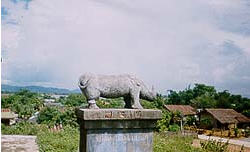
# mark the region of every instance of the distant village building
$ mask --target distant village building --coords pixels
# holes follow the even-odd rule
[[[232,109],[206,109],[200,113],[200,122],[202,127],[205,128],[213,128],[228,129],[239,128],[243,128],[250,125],[250,119],[240,113],[239,113]]]
[[[18,118],[18,114],[16,114],[9,109],[1,109],[1,123],[5,124],[6,125],[11,125],[15,123],[16,123],[16,119]]]
[[[56,99],[69,97],[67,96],[69,95],[62,95],[54,94],[50,96],[54,98]]]
[[[189,105],[164,105],[164,107],[165,107],[167,111],[172,112],[180,112],[182,116],[195,116],[196,114],[196,110],[192,107]]]
[[[175,113],[176,112],[180,112],[181,116],[180,123],[181,130],[183,130],[183,122],[184,124],[187,120],[187,117],[193,117],[194,119],[194,121],[192,125],[195,125],[195,123],[198,119],[197,115],[195,114],[197,114],[196,109],[195,109],[189,105],[164,105],[164,107],[167,111]]]
[[[54,99],[44,99],[44,106],[51,107],[61,107],[61,108],[64,106],[60,103],[56,102],[56,100]]]
[[[37,123],[39,112],[35,112],[28,120],[28,121],[33,123]]]
[[[55,102],[55,99],[44,99],[44,102],[47,103]]]
[[[64,107],[61,103],[53,102],[47,102],[49,103],[44,103],[44,106],[51,107],[56,107],[63,108]]]

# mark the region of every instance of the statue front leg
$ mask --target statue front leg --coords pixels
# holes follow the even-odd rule
[[[92,100],[88,100],[88,105],[89,103],[88,108],[91,109],[99,109],[99,108],[96,104],[96,102],[93,98]]]

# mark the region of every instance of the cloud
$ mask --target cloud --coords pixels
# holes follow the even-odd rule
[[[212,1],[203,1],[193,0],[188,2],[179,0],[175,1],[129,0],[77,0],[73,2],[58,0],[53,1],[47,0],[22,1],[15,3],[4,0],[2,5],[8,13],[3,20],[2,27],[3,48],[6,52],[4,56],[2,79],[8,82],[19,84],[32,84],[53,85],[62,87],[75,88],[78,77],[85,72],[108,74],[133,73],[164,93],[167,89],[184,89],[188,84],[197,83],[205,83],[217,86],[222,89],[231,89],[235,92],[245,94],[250,91],[250,87],[243,85],[246,83],[250,84],[249,78],[250,74],[249,70],[244,69],[249,65],[250,49],[250,6],[248,1],[241,0],[239,3],[232,0]],[[16,24],[9,24],[10,20]],[[239,83],[237,87],[232,86]],[[245,88],[242,92],[241,86]]]

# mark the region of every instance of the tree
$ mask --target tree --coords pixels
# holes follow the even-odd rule
[[[159,130],[160,131],[167,131],[170,124],[171,116],[172,116],[170,112],[163,111],[162,118],[161,120],[157,121],[157,127]]]
[[[216,93],[216,88],[215,90],[214,86],[208,86],[204,84],[195,84],[194,89],[193,87],[194,98],[201,96],[205,94],[212,96],[214,96]]]
[[[35,112],[41,110],[39,109],[43,106],[43,102],[40,95],[36,93],[31,92],[27,90],[22,90],[20,91],[7,97],[2,97],[2,108],[9,108],[13,111],[18,114],[18,116],[22,118],[27,119]]]
[[[217,99],[216,107],[219,108],[232,108],[233,104],[232,106],[232,102],[230,102],[230,93],[226,90],[222,91],[224,92],[218,92],[215,97],[216,101]]]
[[[208,94],[204,94],[200,96],[199,96],[192,100],[191,101],[192,105],[197,108],[203,108],[201,109],[208,108],[214,108],[216,105],[216,101],[213,96],[212,96]]]
[[[70,107],[74,107],[84,105],[82,104],[87,104],[87,101],[84,95],[80,94],[70,94],[68,97],[64,98],[60,98],[59,101],[60,102],[64,105],[66,105]]]
[[[46,125],[52,126],[56,124],[60,124],[62,122],[61,117],[62,113],[61,115],[61,111],[59,111],[59,109],[55,107],[47,107],[43,109],[42,109],[38,116],[38,123],[44,124],[48,124]]]
[[[170,91],[170,95],[169,93],[167,103],[170,104],[181,104],[181,98],[178,92],[171,90]]]

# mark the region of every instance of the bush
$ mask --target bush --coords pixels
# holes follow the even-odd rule
[[[224,143],[219,141],[211,140],[207,140],[209,141],[207,141],[202,142],[201,140],[201,145],[202,149],[203,149],[209,152],[226,152],[229,144],[227,143],[229,142]]]
[[[75,108],[73,107],[66,107],[62,110],[56,107],[45,107],[40,113],[38,117],[38,123],[43,124],[47,124],[45,125],[52,126],[62,124],[65,126],[67,125],[75,127],[78,126],[77,121],[77,120],[75,112]]]
[[[195,124],[196,120],[197,119],[193,116],[187,116],[186,121],[187,125],[191,126]]]
[[[167,131],[170,124],[171,117],[171,113],[164,111],[163,110],[162,119],[157,121],[157,128],[160,129],[158,130],[162,132]]]
[[[42,152],[76,152],[78,148],[79,144],[79,134],[78,128],[75,127],[65,126],[63,130],[55,132],[49,131],[49,130],[46,125],[44,125],[32,124],[28,122],[22,122],[12,126],[6,126],[2,124],[1,126],[2,134],[6,134],[25,135],[36,135],[37,137],[37,142],[39,146],[39,151]]]
[[[43,104],[40,94],[34,93],[27,90],[22,90],[18,92],[7,97],[2,97],[1,106],[3,108],[10,108],[13,112],[17,113],[20,118],[27,119],[31,116],[34,112],[39,111]]]
[[[212,128],[212,120],[209,118],[202,118],[200,122],[201,127],[204,128]]]
[[[181,129],[180,128],[177,124],[174,124],[169,126],[169,131],[176,132],[177,132]]]
[[[39,126],[35,124],[31,124],[33,123],[23,121],[23,122],[18,123],[12,126],[6,126],[3,124],[2,123],[1,128],[2,134],[6,134],[23,135],[37,135],[38,132],[43,130],[47,127],[43,126]]]
[[[86,97],[82,94],[70,94],[68,97],[64,98],[60,98],[59,101],[61,103],[64,105],[71,107],[82,106],[82,105],[86,105],[87,103]]]
[[[97,103],[96,103],[98,107],[103,108],[124,108],[125,103],[124,102],[123,98],[116,98],[114,99],[103,99],[97,100]]]
[[[153,150],[155,152],[202,152],[202,150],[198,148],[194,148],[192,145],[193,137],[189,136],[168,135],[167,135],[164,133],[154,133],[154,137]]]
[[[47,107],[42,110],[41,111],[38,116],[38,123],[45,124],[46,124],[50,126],[54,126],[55,124],[59,124],[61,123],[61,119],[60,118],[62,113],[61,110],[60,112],[58,108],[54,107]]]
[[[42,152],[76,152],[78,148],[79,144],[79,136],[80,134],[77,128],[66,126],[63,130],[56,132],[52,132],[47,129],[46,131],[40,132],[39,132],[37,137],[38,139],[39,151]]]

